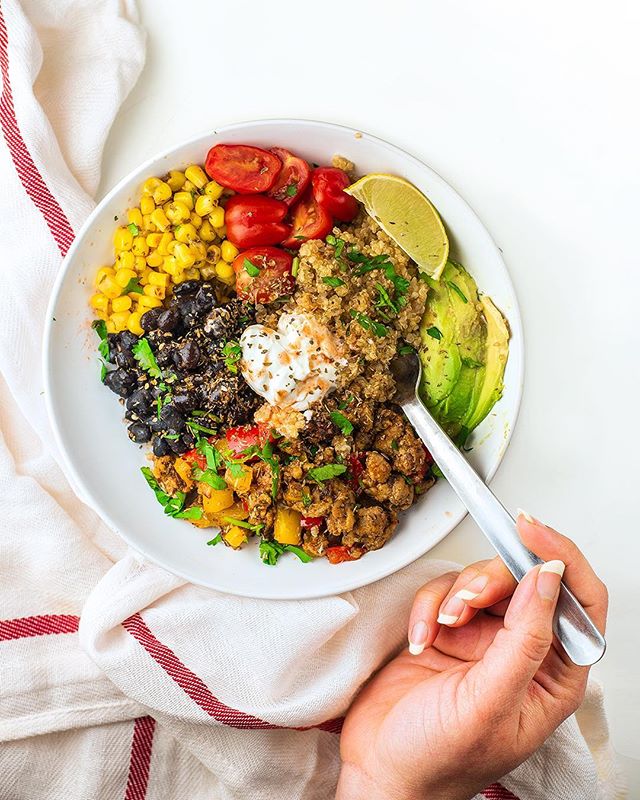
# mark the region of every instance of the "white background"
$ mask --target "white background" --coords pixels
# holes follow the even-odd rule
[[[454,186],[477,211],[503,251],[524,313],[527,379],[520,421],[493,487],[511,510],[520,506],[574,538],[610,588],[608,655],[593,671],[604,682],[615,744],[630,777],[632,799],[640,796],[640,628],[635,606],[640,596],[640,527],[636,508],[640,487],[638,460],[640,276],[638,236],[640,214],[639,9],[637,2],[541,2],[526,4],[494,0],[305,1],[230,0],[226,2],[138,0],[148,35],[148,60],[142,77],[120,112],[107,146],[100,196],[123,175],[156,152],[204,130],[232,122],[261,118],[298,117],[343,123],[386,138],[424,160]],[[475,525],[468,518],[433,553],[466,563],[491,553]]]

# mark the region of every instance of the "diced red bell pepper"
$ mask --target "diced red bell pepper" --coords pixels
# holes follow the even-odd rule
[[[323,517],[302,517],[301,522],[300,520],[301,527],[309,529],[315,527],[319,527],[323,525],[324,519]]]
[[[349,548],[345,546],[336,546],[330,547],[324,553],[331,564],[337,564],[343,562],[356,560],[356,557],[352,555]]]
[[[196,464],[200,469],[204,471],[207,467],[206,461],[206,457],[195,448],[185,452],[182,456],[183,459],[191,464]]]
[[[254,446],[262,447],[268,441],[272,441],[272,438],[269,426],[262,424],[255,425],[247,425],[230,428],[226,431],[225,437],[228,446],[234,456],[242,456],[246,450]]]
[[[361,476],[364,471],[364,467],[361,458],[361,454],[353,453],[347,459],[349,469],[351,486],[357,491],[360,487],[360,480]]]

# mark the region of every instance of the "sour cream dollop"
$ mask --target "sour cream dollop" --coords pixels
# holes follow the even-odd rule
[[[248,385],[272,406],[282,408],[287,407],[306,413],[310,406],[335,388],[339,369],[347,363],[340,353],[334,338],[327,328],[305,314],[283,314],[279,319],[277,330],[258,324],[249,326],[242,334],[240,344],[242,350],[241,371]]]

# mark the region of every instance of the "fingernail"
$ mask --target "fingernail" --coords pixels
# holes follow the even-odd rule
[[[459,597],[454,596],[446,603],[438,617],[437,622],[444,625],[450,625],[456,623],[465,607],[464,603]]]
[[[556,597],[560,584],[565,568],[565,564],[559,560],[552,560],[542,564],[539,570],[536,585],[538,593],[541,598],[550,600]]]
[[[428,631],[428,627],[424,621],[420,620],[414,624],[411,630],[409,638],[409,651],[411,655],[418,655],[423,652],[427,638]]]
[[[488,576],[484,575],[479,575],[463,588],[456,593],[455,597],[459,598],[464,601],[473,600],[483,592],[488,583]]]
[[[517,516],[523,516],[526,521],[532,524],[536,524],[536,521],[529,513],[522,509],[518,508],[517,511]]]

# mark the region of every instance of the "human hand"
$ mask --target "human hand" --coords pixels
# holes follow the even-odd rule
[[[604,633],[607,608],[607,591],[575,544],[562,535],[521,513],[516,523],[523,543],[547,563],[530,570],[518,586],[500,559],[476,563],[459,574],[448,573],[426,584],[416,594],[409,621],[410,649],[405,649],[366,685],[347,713],[341,739],[342,766],[336,800],[466,800],[526,760],[582,702],[590,668],[574,666],[552,635],[552,622],[563,571],[567,583],[600,631]]]

